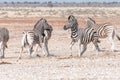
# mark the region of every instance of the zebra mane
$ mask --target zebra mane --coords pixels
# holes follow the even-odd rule
[[[88,20],[92,21],[95,25],[96,24],[95,20],[91,19],[93,18],[88,17]]]
[[[37,28],[44,23],[48,22],[47,21],[46,19],[42,18],[38,21],[37,22],[34,26],[34,29]]]
[[[36,27],[39,23],[41,21],[37,21],[37,22],[34,26],[35,29]]]
[[[78,25],[77,19],[72,15],[71,14],[68,18],[68,20],[72,19],[72,22],[73,20],[75,24]]]
[[[48,21],[44,18],[42,18],[38,21],[42,21],[46,22]]]
[[[94,24],[96,24],[95,20],[91,19],[93,18],[88,17],[86,21],[86,26],[89,27],[93,27]]]
[[[76,18],[72,15],[71,14],[68,18],[69,21],[71,18],[74,19]]]

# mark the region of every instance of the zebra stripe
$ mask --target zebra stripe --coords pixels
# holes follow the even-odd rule
[[[111,50],[114,51],[114,44],[115,46],[114,41],[114,35],[115,37],[115,34],[119,41],[120,39],[120,38],[117,34],[115,28],[112,24],[108,23],[98,24],[96,24],[95,20],[91,19],[93,18],[88,17],[86,23],[87,23],[87,27],[93,27],[94,29],[97,33],[99,38],[107,38],[107,36],[111,45]],[[92,25],[91,26],[91,24],[92,24]]]
[[[97,50],[99,50],[98,43],[97,45],[98,37],[98,36],[94,29],[91,27],[83,28],[79,28],[78,30],[78,25],[77,21],[73,15],[70,15],[68,18],[68,20],[64,27],[64,30],[71,29],[71,36],[72,40],[70,48],[71,48],[72,51],[72,46],[73,46],[75,42],[79,41],[79,47],[81,47],[81,43],[83,45],[83,49],[80,53],[80,56],[82,56],[82,54],[86,51],[87,47],[87,45],[91,42],[93,42]]]
[[[49,56],[48,45],[48,41],[51,37],[52,30],[53,30],[52,26],[48,24],[46,19],[42,18],[35,24],[35,25],[33,29],[34,30],[26,31],[24,32],[22,40],[22,47],[20,53],[20,55],[19,60],[21,58],[21,54],[23,50],[24,47],[28,45],[29,47],[29,52],[31,57],[33,46],[37,44],[38,45],[41,47],[42,47],[41,44],[43,44],[43,48],[44,50],[45,56]],[[35,50],[36,51],[38,46],[37,46]]]
[[[21,54],[22,52],[24,47],[28,45],[29,46],[29,50],[30,56],[30,58],[33,50],[33,46],[37,44],[38,45],[41,47],[40,41],[39,40],[39,36],[35,34],[37,33],[33,30],[28,30],[30,31],[24,31],[23,34],[22,41],[22,45],[20,53],[19,60],[21,58]],[[35,46],[37,47],[39,46]],[[36,48],[36,49],[37,49],[38,48]],[[35,49],[35,51],[36,51],[36,50]]]

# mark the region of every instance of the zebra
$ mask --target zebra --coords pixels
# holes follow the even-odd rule
[[[98,41],[98,37],[94,29],[90,27],[91,28],[79,28],[78,30],[78,23],[76,19],[73,15],[70,15],[68,18],[68,20],[66,24],[65,24],[63,28],[64,30],[71,29],[71,38],[72,40],[70,46],[71,51],[72,51],[72,47],[74,44],[74,43],[78,41],[79,43],[79,48],[80,52],[79,56],[82,56],[85,51],[86,51],[87,47],[87,46],[90,42],[94,42],[93,43],[95,46],[97,50],[98,51],[99,51],[99,47],[97,43],[98,43],[99,39]],[[83,49],[81,52],[81,45],[83,45]],[[71,55],[72,57],[72,52]]]
[[[24,47],[28,45],[29,46],[29,50],[30,56],[30,58],[33,50],[33,46],[37,44],[35,51],[36,52],[38,47],[42,48],[41,44],[43,44],[44,51],[46,55],[44,56],[49,56],[48,45],[48,41],[51,37],[52,30],[53,30],[51,25],[48,24],[46,20],[47,19],[41,18],[35,25],[33,29],[33,30],[24,31],[23,34],[22,41],[22,45],[20,53],[19,59],[21,59],[21,54],[23,50]],[[36,27],[37,25],[37,29]]]
[[[47,20],[45,18],[42,18],[34,25],[33,31],[35,29],[39,30],[39,38],[41,38],[41,35],[42,35],[42,39],[39,39],[39,40],[42,40],[42,43],[43,43],[43,48],[46,55],[47,56],[51,55],[49,54],[49,50],[48,50],[48,41],[51,38],[51,35],[53,30],[52,26],[50,24],[48,24]],[[40,34],[41,34],[41,35]]]
[[[4,58],[5,57],[5,53],[4,55],[5,48],[9,47],[7,45],[7,43],[9,39],[9,32],[7,28],[0,28],[0,48],[1,54],[0,58]]]
[[[99,38],[108,38],[109,40],[110,45],[111,43],[111,51],[114,52],[115,48],[114,39],[115,35],[118,39],[119,41],[120,39],[120,38],[117,33],[115,27],[110,23],[106,23],[98,24],[95,22],[96,21],[91,18],[89,16],[86,20],[86,23],[87,27],[93,27],[97,33]]]

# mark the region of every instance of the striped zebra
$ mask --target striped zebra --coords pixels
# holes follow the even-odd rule
[[[72,15],[71,14],[68,18],[68,20],[66,24],[64,26],[64,30],[71,29],[71,37],[72,41],[70,45],[70,49],[72,50],[72,45],[73,47],[74,43],[78,41],[79,42],[79,46],[80,52],[79,56],[82,56],[85,51],[86,51],[87,47],[87,46],[90,42],[94,42],[93,43],[95,46],[97,50],[98,51],[99,51],[99,47],[97,43],[98,43],[99,39],[98,41],[98,37],[94,29],[90,27],[91,28],[79,28],[78,30],[78,23],[74,16]],[[81,45],[83,45],[83,49],[81,52]],[[72,52],[71,55],[72,57]]]
[[[115,48],[114,39],[115,35],[118,39],[119,41],[120,39],[120,38],[117,33],[115,28],[112,24],[108,23],[98,24],[95,22],[96,21],[91,18],[89,16],[86,21],[87,27],[93,27],[97,33],[99,38],[108,38],[109,40],[110,45],[111,43],[111,49],[113,52]]]
[[[48,45],[48,40],[50,39],[52,31],[52,29],[51,25],[48,24],[46,20],[47,19],[42,19],[44,18],[41,19],[36,23],[33,29],[34,30],[24,31],[23,34],[22,41],[22,45],[20,53],[19,60],[21,58],[21,54],[23,50],[24,47],[28,45],[29,46],[29,50],[30,56],[30,58],[33,50],[33,46],[37,44],[37,45],[35,49],[35,53],[37,51],[38,45],[41,49],[42,48],[41,44],[43,44],[43,45],[45,56],[49,56]],[[36,28],[35,27],[37,24],[37,27],[40,27],[40,29]]]
[[[46,19],[42,18],[35,24],[35,25],[33,29],[34,30],[35,29],[39,30],[39,34],[43,35],[42,36],[42,39],[38,39],[43,41],[41,41],[43,44],[44,53],[47,55],[45,56],[49,56],[48,44],[48,40],[52,37],[51,36],[53,29],[51,25],[49,24],[48,23]],[[39,38],[40,38],[40,37],[39,36]]]
[[[4,58],[5,57],[4,50],[5,52],[5,48],[7,48],[7,43],[9,39],[9,33],[8,29],[4,28],[0,28],[0,50],[1,54],[0,58]]]

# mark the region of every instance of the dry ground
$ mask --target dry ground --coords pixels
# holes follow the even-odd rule
[[[47,58],[48,57],[44,57],[41,48],[37,53],[42,56],[40,57],[35,57],[36,53],[33,53],[33,58],[30,59],[28,54],[27,49],[25,49],[22,55],[22,60],[18,60],[19,53],[20,49],[20,43],[22,35],[22,31],[32,29],[36,21],[40,19],[40,17],[31,17],[23,18],[16,17],[18,18],[1,18],[0,21],[0,26],[7,27],[10,31],[10,39],[8,43],[8,49],[6,49],[6,53],[5,56],[6,58],[1,61],[0,62],[0,80],[119,80],[120,78],[120,41],[116,40],[115,38],[116,50],[114,53],[110,51],[110,45],[107,40],[108,39],[101,40],[100,47],[102,50],[106,50],[104,52],[100,52],[97,56],[93,44],[89,44],[87,51],[84,54],[82,58],[77,57],[78,51],[78,47],[77,42],[73,48],[73,57],[69,57],[70,53],[69,45],[71,40],[70,37],[70,31],[65,31],[62,29],[65,22],[67,18],[55,17],[46,17],[46,18],[51,25],[52,25],[54,30],[53,31],[52,36],[49,42],[49,49],[51,56]],[[120,19],[115,17],[109,18],[102,18],[96,17],[98,18],[93,18],[99,23],[107,22],[111,22],[117,29],[119,36],[120,34],[120,27],[119,29],[120,24],[120,22],[119,24]],[[78,18],[78,20],[80,27],[86,24],[85,23],[84,21],[85,17],[81,17],[83,18]]]

